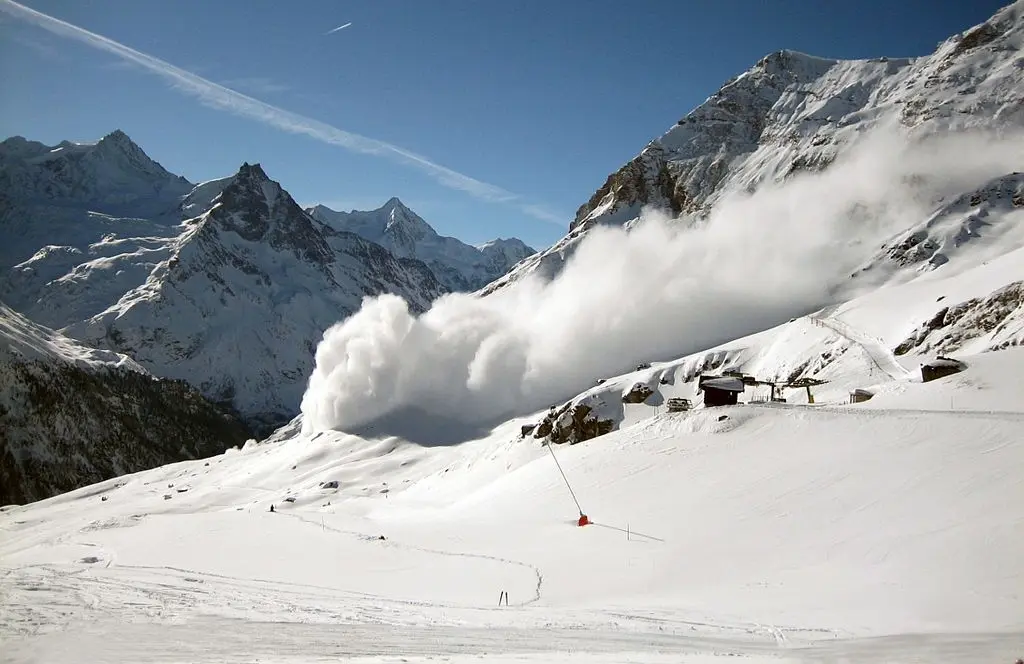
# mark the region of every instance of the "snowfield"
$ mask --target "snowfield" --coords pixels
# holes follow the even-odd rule
[[[747,405],[650,416],[601,438],[555,450],[592,525],[580,529],[573,501],[544,446],[518,435],[523,420],[507,422],[483,439],[429,448],[391,437],[364,439],[335,431],[301,437],[296,425],[267,440],[205,461],[185,462],[109,481],[0,514],[0,645],[8,661],[285,661],[417,661],[444,655],[450,661],[717,661],[716,655],[732,655],[746,661],[1011,661],[1020,654],[1024,627],[1024,482],[1022,348],[970,356],[967,372],[927,384],[891,380],[900,387],[862,405]],[[984,407],[992,395],[1004,395],[997,409]]]

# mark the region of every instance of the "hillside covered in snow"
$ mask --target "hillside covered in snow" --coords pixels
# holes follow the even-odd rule
[[[338,230],[352,232],[386,248],[395,256],[418,259],[427,264],[441,283],[452,292],[477,290],[505,274],[518,262],[533,254],[535,250],[516,238],[492,240],[477,247],[469,245],[451,237],[441,236],[426,222],[397,198],[392,198],[380,208],[370,211],[339,212],[322,205],[314,206],[306,210],[312,217]]]
[[[243,444],[250,433],[236,418],[216,408],[185,382],[158,380],[125,355],[93,349],[31,322],[0,302],[0,504],[20,504],[39,500],[99,481],[185,459],[198,459],[221,453],[229,447]]]

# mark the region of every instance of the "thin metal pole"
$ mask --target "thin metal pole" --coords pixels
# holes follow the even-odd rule
[[[584,514],[577,499],[555,455],[552,448],[552,444],[549,440],[547,446],[564,481],[578,509],[581,516]]]

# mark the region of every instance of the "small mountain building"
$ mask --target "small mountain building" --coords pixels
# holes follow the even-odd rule
[[[699,383],[698,390],[704,393],[704,407],[711,407],[733,405],[738,404],[738,395],[745,391],[745,383],[741,378],[729,376],[719,377],[707,377],[701,376]]]

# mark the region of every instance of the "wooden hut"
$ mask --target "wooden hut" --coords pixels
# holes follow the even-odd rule
[[[702,376],[699,382],[698,390],[704,391],[704,406],[709,407],[734,405],[738,404],[738,395],[745,391],[745,385],[742,379],[734,377],[706,377]]]
[[[951,358],[939,356],[936,360],[921,365],[922,382],[928,382],[934,380],[963,371],[967,367],[964,363]]]

